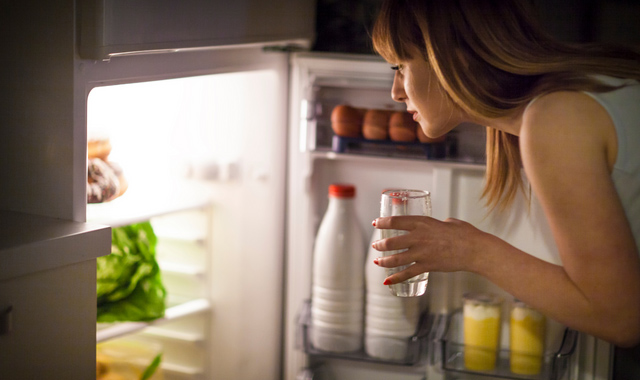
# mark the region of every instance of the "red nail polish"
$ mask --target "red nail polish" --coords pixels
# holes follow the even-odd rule
[[[374,226],[375,228],[376,224],[376,221],[375,218],[372,222],[372,226]]]
[[[388,279],[385,279],[383,283],[383,285],[390,285],[391,283],[392,282]]]
[[[379,265],[378,258],[376,258],[373,260],[374,264]]]

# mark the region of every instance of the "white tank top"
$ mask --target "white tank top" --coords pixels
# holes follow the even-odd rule
[[[618,152],[612,176],[613,181],[620,198],[633,232],[638,249],[640,253],[640,85],[637,81],[606,77],[599,77],[604,83],[616,85],[630,83],[628,86],[612,91],[604,93],[586,93],[597,101],[607,110],[616,128],[618,147]]]

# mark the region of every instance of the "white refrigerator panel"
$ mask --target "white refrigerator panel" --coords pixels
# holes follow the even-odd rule
[[[207,220],[196,223],[197,229],[182,221],[177,226],[188,235],[205,228],[203,236],[175,238],[178,228],[158,227],[158,259],[169,294],[168,320],[155,321],[151,329],[136,324],[111,327],[143,331],[134,338],[163,342],[165,355],[163,361],[166,379],[279,379],[281,371],[283,273],[288,61],[288,54],[266,53],[259,47],[120,57],[81,66],[87,85],[89,133],[110,137],[113,148],[110,158],[123,168],[130,188],[121,197],[103,204],[89,205],[87,218],[115,226],[151,219],[153,224],[158,215],[174,216],[183,211],[203,211]],[[107,329],[98,331],[98,338],[130,334]],[[182,187],[193,191],[181,192]],[[173,301],[186,298],[184,303]]]

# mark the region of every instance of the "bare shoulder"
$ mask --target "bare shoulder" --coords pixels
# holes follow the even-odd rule
[[[561,91],[544,95],[533,102],[524,114],[520,137],[523,160],[532,164],[540,161],[566,159],[573,157],[584,160],[600,160],[604,159],[608,166],[612,166],[616,156],[617,142],[613,122],[605,109],[594,99],[585,93],[570,91]]]
[[[599,129],[606,129],[610,119],[605,109],[594,99],[585,93],[572,91],[560,91],[543,95],[536,99],[528,108],[523,116],[523,126],[524,132],[531,133],[542,131],[548,133],[579,133],[583,136],[585,132],[592,133]]]

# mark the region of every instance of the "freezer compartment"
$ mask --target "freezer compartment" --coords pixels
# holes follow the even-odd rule
[[[400,365],[403,366],[413,366],[422,365],[426,363],[428,359],[428,349],[434,320],[428,312],[424,312],[419,322],[415,334],[405,339],[390,337],[387,338],[378,336],[373,339],[379,340],[373,343],[379,349],[387,344],[389,350],[404,352],[405,354],[400,357],[389,359],[381,359],[369,355],[362,349],[355,351],[342,353],[325,351],[314,347],[312,337],[314,333],[313,327],[311,324],[311,301],[307,300],[303,305],[297,321],[298,326],[297,337],[297,348],[307,354],[312,356],[327,357],[365,362]],[[377,352],[382,357],[389,357],[388,352]],[[347,339],[352,337],[346,336]],[[366,334],[364,339],[367,339]]]
[[[434,329],[438,332],[434,341],[434,346],[432,358],[434,364],[438,365],[446,372],[482,376],[490,378],[541,380],[558,380],[571,378],[571,360],[576,350],[578,335],[576,331],[566,328],[558,347],[546,351],[542,354],[539,373],[521,374],[512,372],[511,368],[512,352],[508,349],[499,349],[495,363],[495,368],[488,370],[469,370],[465,364],[465,356],[469,355],[477,357],[488,354],[477,347],[466,346],[463,342],[463,315],[461,309],[449,315],[438,319],[435,324]],[[514,357],[523,369],[530,368],[531,362],[535,362],[537,358],[521,354]]]

